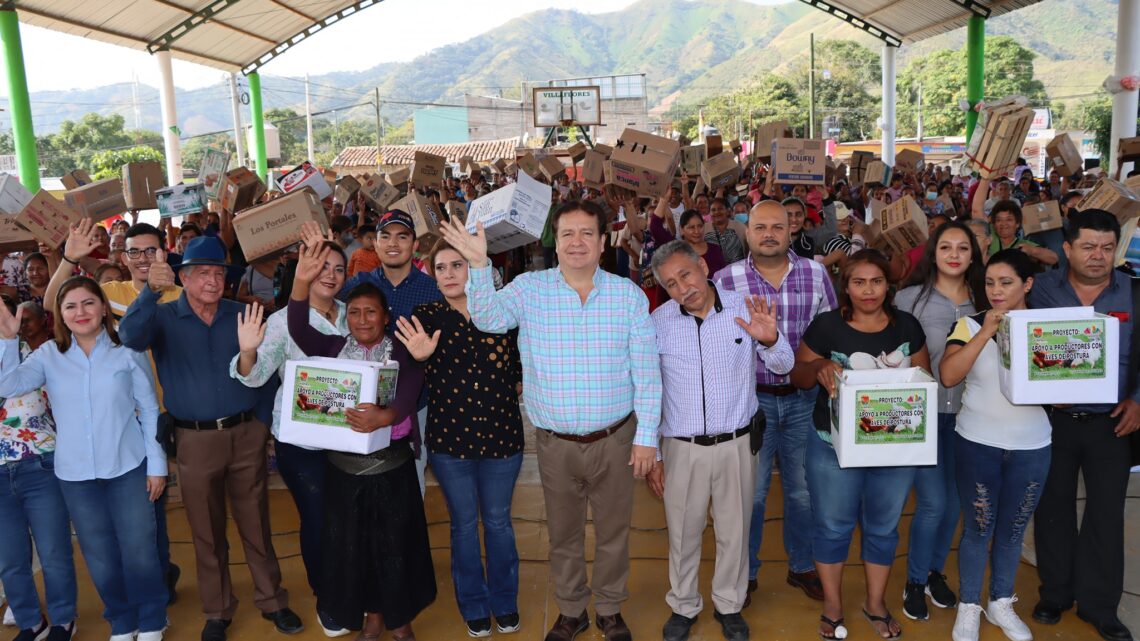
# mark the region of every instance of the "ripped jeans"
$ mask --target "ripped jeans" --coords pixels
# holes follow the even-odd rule
[[[958,494],[963,513],[963,530],[959,550],[960,597],[962,603],[979,604],[988,557],[991,565],[990,600],[1012,597],[1026,529],[1032,518],[1043,491],[1050,464],[1051,446],[1032,450],[1006,450],[976,443],[955,435]],[[992,552],[988,551],[992,540]]]

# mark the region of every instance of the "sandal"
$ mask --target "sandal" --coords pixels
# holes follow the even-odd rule
[[[832,627],[832,632],[830,636],[820,631],[819,636],[825,641],[839,640],[846,639],[848,632],[843,617],[833,620],[822,614],[819,621]]]
[[[888,611],[885,616],[881,616],[873,615],[863,608],[862,612],[865,618],[871,623],[873,628],[880,638],[887,639],[896,639],[902,636],[901,626],[897,634],[890,634],[891,624],[896,622]],[[883,636],[875,625],[877,623],[881,623],[886,626],[886,630],[889,636]]]

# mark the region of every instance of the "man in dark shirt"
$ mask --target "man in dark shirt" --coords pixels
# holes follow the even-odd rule
[[[1051,467],[1035,517],[1035,541],[1040,582],[1040,600],[1033,612],[1034,621],[1047,624],[1059,623],[1063,611],[1078,603],[1077,616],[1093,625],[1102,637],[1110,641],[1132,641],[1131,633],[1118,618],[1117,611],[1123,591],[1124,565],[1124,509],[1130,469],[1130,444],[1128,435],[1140,428],[1140,396],[1131,347],[1136,320],[1132,316],[1136,306],[1131,279],[1113,269],[1115,249],[1120,240],[1120,226],[1113,214],[1100,210],[1085,210],[1070,217],[1063,247],[1069,266],[1039,275],[1030,294],[1029,305],[1034,308],[1093,306],[1096,312],[1119,318],[1119,403],[1047,407],[1053,430]],[[1076,510],[1078,473],[1083,476],[1086,493],[1085,512],[1078,533]]]
[[[213,239],[202,237],[188,243],[180,268],[185,290],[177,301],[159,305],[159,292],[173,284],[174,273],[160,250],[148,274],[148,283],[120,321],[119,333],[124,345],[139,351],[152,350],[160,383],[164,390],[164,403],[173,419],[184,504],[194,541],[199,591],[206,619],[201,641],[223,641],[237,606],[229,573],[226,504],[228,494],[255,589],[255,606],[284,633],[292,634],[304,629],[300,618],[290,610],[272,540],[268,514],[266,447],[274,393],[271,385],[251,389],[229,376],[229,363],[238,350],[237,324],[242,305],[223,298],[226,270],[224,248]]]

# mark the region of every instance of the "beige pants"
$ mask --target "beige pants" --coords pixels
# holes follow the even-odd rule
[[[629,462],[636,421],[632,416],[617,432],[594,443],[583,444],[562,440],[543,430],[536,430],[537,454],[547,513],[550,549],[550,574],[555,587],[555,600],[562,614],[572,617],[580,616],[586,609],[593,593],[597,615],[608,616],[619,612],[621,604],[628,598],[629,556],[629,531],[632,515],[634,478]],[[585,532],[588,505],[592,514],[595,533],[595,557],[592,581],[587,585],[587,564],[585,556]]]
[[[710,447],[668,438],[663,439],[664,477],[664,501],[669,538],[669,573],[671,588],[665,599],[675,613],[692,618],[703,610],[703,601],[698,589],[698,575],[701,557],[702,538],[707,522],[708,507],[711,499],[716,547],[715,564],[712,585],[712,600],[716,610],[723,614],[740,612],[746,596],[748,573],[748,529],[751,518],[755,477],[755,457],[750,453],[748,434]]]

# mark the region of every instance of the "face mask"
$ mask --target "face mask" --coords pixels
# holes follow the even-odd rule
[[[747,224],[749,214],[745,212],[746,213],[738,213],[733,216],[734,220],[735,220],[743,224]]]
[[[926,198],[929,200],[933,200],[937,199],[938,195],[937,192],[926,191]]]

